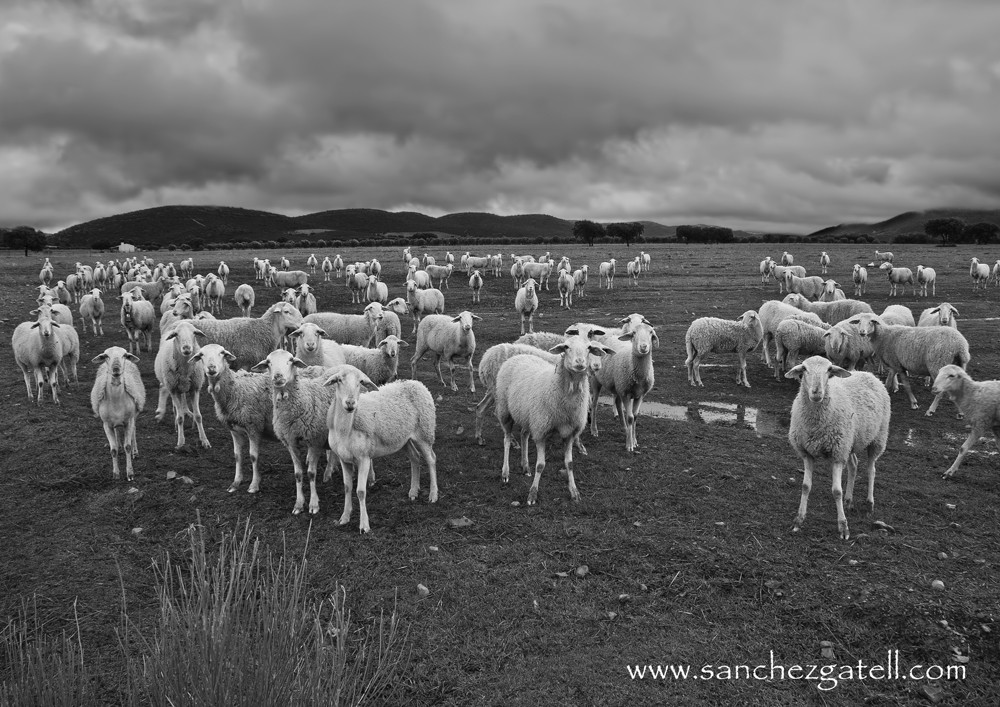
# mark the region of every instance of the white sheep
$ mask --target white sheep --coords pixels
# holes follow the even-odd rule
[[[572,274],[567,271],[560,271],[557,281],[557,288],[560,298],[560,305],[568,309],[572,306],[572,299],[575,286],[575,282]]]
[[[624,429],[626,451],[635,452],[638,448],[636,432],[636,420],[644,397],[652,388],[655,382],[652,358],[652,348],[659,345],[658,337],[653,326],[642,322],[627,332],[617,336],[618,340],[628,342],[625,347],[614,346],[615,353],[604,360],[600,370],[596,372],[590,404],[591,424],[591,435],[598,437],[597,416],[598,396],[603,389],[612,396],[615,410],[622,421]]]
[[[339,279],[344,269],[344,262],[342,258],[339,254],[336,254],[333,263],[334,270],[335,276]]]
[[[556,364],[560,358],[557,354],[549,353],[548,349],[562,342],[566,338],[552,333],[554,340],[546,346],[538,346],[527,343],[503,343],[492,346],[483,353],[477,368],[480,381],[485,390],[485,395],[477,406],[476,415],[475,432],[477,441],[480,446],[484,446],[485,442],[482,433],[484,416],[487,409],[495,401],[495,390],[496,376],[501,365],[512,356],[524,354],[537,356],[552,364]],[[526,334],[525,337],[538,337],[542,333]]]
[[[758,311],[748,310],[735,320],[731,320],[712,317],[703,317],[695,320],[689,325],[685,337],[687,356],[685,363],[687,369],[689,384],[693,386],[703,386],[700,374],[700,365],[703,357],[713,352],[724,353],[737,353],[739,361],[736,378],[737,384],[750,387],[746,372],[746,355],[755,349],[762,340],[764,333]]]
[[[980,263],[977,257],[971,258],[970,273],[973,283],[973,290],[986,288],[989,280],[991,271],[989,265],[985,263]]]
[[[527,325],[528,332],[533,332],[533,317],[539,305],[537,293],[537,284],[533,278],[527,278],[517,292],[515,299],[515,310],[519,313],[521,321],[521,335],[525,334],[525,326]]]
[[[775,361],[775,379],[779,381],[784,373],[806,357],[814,355],[825,355],[828,329],[810,324],[801,320],[788,318],[784,320],[778,325],[775,335],[777,354]]]
[[[759,262],[759,272],[761,280],[761,286],[764,285],[770,276],[770,266],[773,261],[770,256],[765,256],[765,258]]]
[[[366,300],[369,302],[378,302],[383,305],[388,302],[388,287],[386,283],[380,281],[376,275],[369,277],[366,293]]]
[[[152,351],[152,332],[156,323],[155,309],[152,303],[140,298],[135,299],[135,290],[121,294],[122,304],[120,314],[120,321],[129,339],[129,352],[135,354],[141,353],[141,339],[145,339],[147,352]]]
[[[313,322],[304,322],[298,327],[289,333],[288,337],[292,343],[295,356],[309,366],[318,366],[331,367],[347,363],[343,346],[338,342],[324,338],[328,336],[326,331]]]
[[[280,270],[287,271],[290,266],[290,262],[287,257],[281,256],[279,262]]]
[[[639,277],[641,273],[641,262],[638,255],[634,260],[629,261],[627,265],[627,274],[631,279],[634,286],[638,286],[639,282]]]
[[[105,310],[105,306],[99,288],[93,288],[88,294],[84,295],[81,301],[79,311],[82,320],[81,325],[83,331],[86,332],[88,320],[92,326],[94,335],[98,335],[103,336],[103,327],[102,320]]]
[[[331,274],[334,268],[329,256],[325,256],[321,266],[322,271],[324,275],[324,281],[327,282],[331,281]]]
[[[137,365],[138,357],[118,346],[112,346],[91,360],[99,365],[91,392],[91,407],[95,416],[102,420],[104,430],[110,446],[112,461],[112,474],[114,479],[120,479],[119,452],[124,445],[127,480],[131,482],[134,478],[133,459],[138,453],[135,429],[137,414],[143,410],[145,403],[145,390]],[[118,437],[118,428],[123,431],[121,444]]]
[[[45,383],[50,385],[53,403],[59,404],[58,387],[59,389],[58,370],[65,352],[64,340],[58,332],[62,325],[50,318],[42,318],[34,322],[23,322],[17,325],[12,336],[12,347],[16,363],[22,372],[29,399],[40,404]],[[32,379],[37,387],[37,397],[32,388]]]
[[[849,372],[833,364],[822,356],[813,356],[786,373],[786,377],[800,379],[800,388],[793,404],[788,438],[791,446],[803,461],[804,472],[799,509],[791,531],[798,532],[805,520],[815,461],[819,458],[829,458],[831,462],[832,492],[835,501],[840,538],[847,540],[850,535],[844,507],[852,508],[859,453],[865,452],[867,457],[868,497],[868,514],[874,511],[875,463],[885,450],[890,422],[891,408],[888,393],[873,374],[865,372]],[[848,473],[846,488],[842,488],[845,465]]]
[[[805,277],[805,267],[791,265],[787,266],[781,265],[774,261],[770,262],[769,269],[771,277],[779,283],[779,295],[784,291],[785,279],[786,272],[790,272],[797,277]]]
[[[849,321],[844,321],[831,326],[824,334],[824,355],[834,364],[851,371],[864,367],[873,354],[871,343],[869,339],[861,336],[856,326],[851,325]]]
[[[81,353],[80,348],[80,338],[72,323],[72,316],[67,306],[59,304],[50,304],[47,297],[40,306],[30,313],[37,314],[36,320],[41,320],[47,318],[62,326],[55,329],[56,334],[62,341],[63,355],[58,368],[67,384],[78,384],[78,365]]]
[[[888,305],[879,316],[885,324],[907,326],[913,327],[915,324],[912,311],[908,307],[901,305]]]
[[[308,282],[309,275],[303,271],[277,271],[273,268],[271,268],[269,280],[271,286],[276,286],[280,288],[297,287]]]
[[[830,257],[826,251],[823,251],[820,256],[821,274],[827,274],[831,262]]]
[[[362,292],[367,293],[368,283],[369,278],[367,274],[360,272],[354,272],[351,276],[347,278],[347,285],[351,293],[352,303],[361,303]]]
[[[392,334],[378,342],[374,348],[369,348],[345,344],[340,347],[347,364],[353,366],[369,377],[377,385],[383,385],[394,380],[397,374],[399,355],[399,348],[410,346],[405,342]]]
[[[641,251],[640,254],[641,262],[643,270],[648,272],[650,268],[651,260],[650,254]]]
[[[604,287],[606,282],[607,289],[612,289],[616,266],[616,258],[612,258],[608,261],[602,262],[599,267],[599,275],[601,279],[600,286]]]
[[[846,295],[835,280],[828,279],[824,281],[824,286],[823,293],[819,296],[819,301],[836,301],[846,299]]]
[[[359,532],[366,533],[370,530],[366,501],[367,485],[373,459],[388,456],[406,447],[411,462],[411,483],[408,496],[412,502],[419,494],[420,459],[427,463],[429,474],[428,503],[436,503],[438,499],[436,457],[433,447],[435,441],[436,413],[434,401],[426,386],[416,381],[397,381],[378,388],[362,371],[347,365],[325,379],[324,385],[333,389],[333,395],[327,413],[328,442],[331,452],[340,462],[343,475],[345,499],[344,511],[339,521],[340,526],[349,523],[352,514],[351,491],[353,471],[357,470],[357,493],[360,516]],[[372,391],[363,394],[362,387]]]
[[[905,285],[910,284],[914,289],[914,297],[917,293],[917,288],[915,279],[912,271],[908,268],[894,268],[890,262],[886,262],[881,265],[879,269],[886,272],[888,281],[890,286],[889,295],[891,297],[900,294],[905,294]],[[898,292],[901,288],[903,292]]]
[[[959,312],[954,306],[947,302],[945,302],[936,307],[928,308],[922,311],[918,321],[918,327],[939,326],[949,327],[954,329],[958,328],[957,320],[959,316]]]
[[[397,311],[388,309],[388,302],[385,307],[381,308],[382,318],[377,320],[376,329],[373,336],[368,345],[372,342],[378,342],[390,336],[395,336],[402,340],[402,330],[401,325]],[[405,301],[397,299],[398,302],[402,302],[402,309],[405,314],[406,311]],[[373,302],[369,307],[373,304],[378,304]]]
[[[406,300],[408,308],[413,318],[413,329],[411,333],[415,333],[421,320],[429,314],[442,314],[445,308],[444,295],[440,290],[433,288],[419,289],[415,281],[409,281],[406,285]]]
[[[974,381],[964,369],[955,365],[946,365],[940,369],[933,383],[932,391],[936,394],[947,394],[955,403],[961,414],[969,423],[970,433],[962,445],[956,459],[944,474],[942,478],[949,478],[953,476],[964,458],[981,437],[992,431],[994,436],[994,442],[1000,452],[1000,380]]]
[[[800,295],[792,293],[786,296],[783,302],[807,312],[815,313],[825,322],[832,325],[860,313],[868,313],[872,312],[871,306],[863,301],[850,299],[839,300],[830,302],[811,302]]]
[[[310,254],[307,260],[307,265],[310,270],[310,274],[315,274],[318,263],[318,261],[315,254]]]
[[[252,286],[246,283],[238,285],[234,294],[234,299],[243,317],[252,317],[252,309],[255,303],[255,293]]]
[[[936,297],[936,271],[932,268],[925,267],[918,264],[917,269],[916,278],[921,296],[926,297],[928,296],[927,290],[929,285],[932,291],[932,295]]]
[[[895,255],[891,252],[881,252],[875,249],[875,262],[881,265],[883,263],[892,263]]]
[[[205,335],[207,343],[217,343],[237,356],[237,367],[244,368],[254,365],[270,352],[280,347],[288,331],[295,329],[304,321],[298,310],[288,303],[277,302],[258,318],[246,318],[242,317],[220,320],[199,320],[198,327]]]
[[[558,434],[564,443],[564,460],[570,496],[576,502],[580,498],[573,474],[573,441],[585,428],[590,401],[590,387],[587,382],[589,354],[603,355],[606,346],[574,336],[554,346],[550,353],[561,354],[556,366],[533,355],[515,355],[502,364],[496,376],[495,392],[496,414],[504,433],[504,459],[501,476],[503,483],[509,482],[509,454],[515,426],[519,428],[521,437],[522,467],[529,474],[528,438],[534,439],[537,454],[534,478],[527,499],[528,506],[536,504],[540,479],[546,464],[545,453],[548,437]]]
[[[362,314],[346,314],[331,312],[319,312],[303,318],[301,322],[311,322],[318,325],[327,332],[329,338],[340,343],[367,346],[375,334],[379,324],[385,316],[382,306],[377,301],[367,305]]]
[[[573,275],[575,287],[574,292],[574,296],[581,298],[585,296],[585,288],[588,278],[589,265],[584,264],[581,268],[574,271]]]
[[[514,258],[510,270],[510,274],[514,282],[514,287],[519,287],[524,279],[523,268],[523,263],[520,259]]]
[[[472,302],[475,303],[481,302],[481,292],[483,285],[483,279],[481,274],[477,269],[469,276],[469,286],[472,291]]]
[[[868,277],[867,268],[859,264],[855,264],[853,270],[853,280],[855,284],[855,297],[862,296],[866,286]]]
[[[208,304],[208,311],[216,315],[222,315],[222,305],[225,294],[225,285],[222,280],[217,277],[213,274],[209,274],[204,287],[204,291]]]
[[[946,327],[915,327],[887,325],[874,314],[866,313],[851,318],[850,323],[856,325],[861,335],[870,337],[874,357],[888,369],[888,380],[900,379],[909,398],[912,410],[919,408],[906,374],[935,378],[942,367],[953,363],[965,369],[970,359],[968,342],[959,331]],[[926,413],[927,417],[933,415],[942,397],[942,393],[936,395]]]
[[[819,315],[803,311],[792,305],[776,300],[768,300],[762,304],[758,311],[762,332],[762,359],[768,367],[773,366],[770,350],[777,328],[781,321],[790,317],[797,318],[821,326],[823,322]]]
[[[217,270],[218,276],[224,284],[228,284],[228,278],[230,271],[229,267],[224,261],[220,261],[219,265]]]
[[[442,358],[448,364],[452,390],[457,392],[458,388],[454,378],[455,363],[468,365],[469,374],[470,392],[475,392],[473,361],[476,344],[476,340],[473,328],[474,322],[482,318],[468,311],[464,311],[456,316],[430,314],[422,319],[417,331],[417,338],[414,355],[411,359],[411,378],[416,379],[417,373],[417,362],[428,352],[432,355],[442,385],[445,385],[441,367]]]
[[[204,382],[204,370],[200,363],[192,363],[191,359],[200,347],[196,337],[205,335],[190,320],[183,320],[176,323],[162,335],[159,348],[154,363],[154,369],[159,385],[159,398],[155,416],[157,422],[162,421],[166,414],[167,398],[171,400],[174,410],[175,426],[177,433],[177,450],[185,445],[184,423],[187,416],[193,417],[201,445],[205,448],[211,447],[203,426],[203,420],[200,408],[200,390]]]
[[[453,266],[447,265],[437,265],[432,263],[425,266],[425,271],[432,280],[437,279],[438,283],[437,288],[441,289],[443,284],[445,288],[450,289],[449,279],[453,270]]]
[[[298,289],[296,293],[294,304],[303,316],[307,316],[318,312],[316,297],[311,288],[308,284],[303,284]]]
[[[810,299],[816,300],[825,292],[825,280],[819,276],[799,277],[787,270],[785,272],[785,288],[786,292],[800,294]]]
[[[780,260],[780,265],[785,266],[794,266],[794,259],[793,255],[784,250]]]

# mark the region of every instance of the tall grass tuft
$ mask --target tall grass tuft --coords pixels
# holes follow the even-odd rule
[[[25,603],[15,618],[10,619],[0,634],[0,705],[25,705],[77,707],[99,703],[91,688],[91,673],[84,663],[84,655],[79,633],[79,623],[76,619],[76,633],[72,636],[64,632],[57,635],[48,634],[31,605]],[[74,601],[74,620],[77,608]]]
[[[159,626],[152,638],[147,640],[127,618],[121,642],[129,665],[129,693],[134,703],[176,707],[180,705],[353,705],[374,701],[397,681],[407,661],[406,637],[395,610],[369,627],[352,631],[349,613],[345,608],[346,592],[338,583],[330,597],[310,597],[306,587],[307,560],[291,558],[285,548],[280,555],[262,549],[248,521],[241,534],[224,535],[216,552],[209,553],[200,524],[189,529],[190,563],[186,568],[171,562],[170,556],[155,565],[160,608]]]

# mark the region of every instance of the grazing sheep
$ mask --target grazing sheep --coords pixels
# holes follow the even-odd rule
[[[252,316],[252,309],[255,303],[255,293],[252,286],[246,283],[244,283],[238,286],[234,294],[234,299],[243,317],[248,317]]]
[[[879,316],[885,324],[892,325],[915,326],[914,318],[912,312],[909,308],[902,305],[888,305]]]
[[[176,449],[182,448],[185,443],[184,425],[186,416],[190,415],[194,419],[201,445],[205,448],[212,447],[205,433],[199,404],[201,388],[204,382],[204,369],[198,362],[191,363],[191,359],[200,347],[196,337],[205,335],[191,321],[183,320],[176,323],[161,337],[160,346],[154,362],[154,369],[159,385],[159,398],[155,416],[157,423],[165,417],[168,396],[173,404],[177,437]]]
[[[789,294],[782,301],[804,311],[815,313],[825,322],[831,325],[860,313],[872,312],[871,306],[863,301],[848,299],[829,302],[811,302],[797,294]]]
[[[890,262],[885,262],[879,268],[886,272],[888,281],[890,285],[889,297],[896,296],[899,289],[909,283],[914,289],[914,297],[917,293],[917,288],[914,276],[912,272],[909,268],[893,268]],[[899,294],[905,294],[905,288],[903,288],[903,292],[899,292]]]
[[[921,296],[927,297],[927,291],[929,285],[932,291],[932,295],[936,296],[936,271],[932,268],[928,268],[918,264],[917,269],[916,278]]]
[[[802,358],[814,355],[825,355],[826,351],[825,344],[829,330],[797,319],[790,318],[782,321],[778,326],[775,335],[777,354],[775,361],[775,379],[779,381],[784,373],[799,362]]]
[[[1000,450],[1000,380],[974,381],[964,369],[955,365],[946,365],[940,369],[933,383],[932,391],[936,394],[948,394],[955,403],[961,414],[968,422],[971,429],[954,462],[943,475],[943,479],[953,477],[964,458],[981,437],[992,431],[998,450]]]
[[[973,290],[981,288],[986,289],[990,276],[990,268],[988,264],[980,263],[977,257],[971,258],[970,273],[973,283]]]
[[[102,319],[104,314],[105,308],[100,288],[93,288],[90,292],[81,299],[79,311],[81,318],[81,329],[86,332],[88,321],[90,322],[95,336],[98,335],[103,336],[103,328]]]
[[[848,372],[820,356],[813,356],[789,371],[785,377],[800,379],[800,387],[792,407],[790,428],[788,435],[790,445],[803,461],[804,471],[800,503],[792,531],[798,532],[805,520],[815,461],[818,457],[831,459],[832,493],[836,504],[839,534],[844,541],[850,538],[844,507],[852,508],[854,486],[857,474],[858,454],[864,451],[867,456],[868,493],[867,499],[869,516],[874,510],[875,463],[886,449],[891,410],[888,393],[873,374],[865,372]],[[848,473],[846,488],[842,488],[845,465]]]
[[[894,257],[893,252],[881,252],[875,249],[875,262],[879,264],[888,263],[892,264]]]
[[[948,327],[958,330],[957,319],[960,313],[950,303],[945,302],[936,307],[924,309],[921,313],[918,322],[918,327],[941,326]]]
[[[138,453],[135,431],[137,414],[143,410],[145,403],[145,390],[137,365],[138,357],[118,346],[112,346],[94,358],[91,362],[100,363],[91,392],[91,407],[95,416],[101,419],[110,446],[112,461],[112,474],[114,479],[120,479],[118,455],[123,444],[125,453],[126,479],[131,482],[134,478],[133,459]],[[122,443],[118,442],[118,428],[123,430]]]
[[[837,282],[831,279],[827,279],[824,283],[823,293],[820,295],[819,300],[824,302],[831,301],[837,301],[846,299],[846,295]]]
[[[824,355],[834,364],[851,371],[862,368],[872,356],[872,348],[869,338],[861,336],[857,328],[848,321],[837,323],[824,333]]]
[[[770,350],[770,346],[778,326],[782,320],[791,317],[803,320],[821,327],[824,323],[817,314],[803,311],[792,305],[776,300],[770,300],[763,303],[758,312],[760,322],[762,330],[762,359],[768,367],[773,366]]]
[[[520,314],[521,322],[521,335],[525,335],[525,325],[527,324],[528,332],[533,332],[533,316],[539,305],[539,301],[536,293],[537,285],[534,279],[527,278],[517,292],[515,299],[515,310]]]
[[[829,266],[831,261],[829,256],[827,252],[823,251],[820,256],[821,274],[827,274]]]
[[[468,250],[463,258],[463,263],[466,269],[466,274],[471,274],[471,269],[481,269],[489,267],[489,256],[483,257],[472,256]]]
[[[287,332],[298,327],[304,321],[298,310],[289,303],[277,302],[258,318],[235,318],[220,320],[200,320],[198,326],[206,338],[206,343],[218,343],[236,356],[236,367],[247,368],[263,358],[271,351],[280,348]]]
[[[964,336],[955,329],[944,327],[915,327],[886,325],[876,315],[868,313],[853,317],[849,322],[858,327],[860,334],[870,338],[875,359],[880,361],[888,371],[888,380],[900,379],[909,398],[912,410],[919,408],[906,374],[936,378],[940,369],[946,365],[955,364],[964,369],[970,360],[969,345]],[[927,410],[926,416],[933,415],[943,395],[938,393]]]
[[[599,267],[600,286],[604,287],[606,282],[607,289],[612,289],[616,265],[616,259],[612,258],[608,261],[602,262]]]
[[[301,322],[311,322],[318,325],[327,332],[329,338],[342,344],[349,344],[361,346],[368,346],[385,314],[380,303],[374,302],[367,305],[362,314],[346,314],[330,312],[319,312],[303,318]]]
[[[749,309],[736,320],[730,320],[712,317],[703,317],[695,320],[689,325],[685,337],[687,356],[685,363],[687,369],[689,384],[693,386],[703,386],[700,374],[700,366],[702,358],[709,353],[737,353],[739,361],[736,378],[737,384],[750,387],[746,372],[746,355],[757,347],[764,335],[761,320],[757,312]]]
[[[572,304],[572,299],[575,283],[573,276],[567,271],[560,271],[557,282],[557,289],[559,293],[561,306],[569,309]]]
[[[573,336],[554,346],[550,352],[561,356],[556,365],[532,355],[514,355],[502,364],[496,376],[495,389],[496,414],[504,433],[504,459],[501,476],[503,483],[509,482],[509,457],[514,428],[519,428],[521,437],[522,469],[530,474],[528,460],[528,437],[534,440],[537,454],[534,478],[527,499],[528,506],[536,504],[540,479],[546,464],[545,453],[548,437],[557,434],[564,441],[564,460],[570,496],[576,502],[580,497],[575,482],[573,470],[573,439],[577,438],[585,427],[590,403],[590,387],[587,382],[589,355],[604,355],[608,347]]]
[[[357,493],[360,515],[359,531],[366,534],[370,529],[366,500],[367,485],[372,459],[387,456],[406,448],[411,462],[411,483],[408,496],[412,502],[419,494],[420,459],[427,463],[429,474],[429,504],[438,500],[436,457],[433,447],[435,441],[436,411],[434,401],[426,386],[416,381],[397,381],[379,388],[362,371],[347,365],[325,379],[324,386],[333,388],[333,396],[327,412],[328,443],[332,453],[340,462],[343,475],[345,503],[339,525],[349,524],[352,513],[351,492],[354,468],[358,472]],[[362,394],[362,386],[372,392]]]
[[[561,343],[566,339],[566,335],[552,332],[532,332],[521,336],[513,343],[521,345],[525,345],[547,351],[557,344]]]
[[[271,286],[276,286],[283,289],[291,287],[294,288],[307,283],[309,276],[306,272],[297,270],[295,271],[275,271],[272,267],[269,280]]]
[[[441,384],[445,385],[440,365],[443,358],[448,365],[452,390],[457,392],[458,388],[454,378],[454,368],[456,363],[467,365],[469,372],[470,391],[475,393],[473,362],[476,344],[473,328],[474,321],[482,318],[468,311],[464,311],[455,317],[439,314],[430,314],[422,319],[417,331],[417,340],[414,354],[411,360],[411,378],[416,379],[417,373],[417,363],[425,353],[431,353],[438,371]]]
[[[785,273],[785,292],[799,294],[813,300],[819,299],[825,290],[825,283],[824,279],[818,276],[802,277],[798,277],[786,270]]]
[[[122,326],[126,331],[129,341],[129,353],[138,354],[141,350],[141,339],[145,338],[147,352],[152,350],[152,336],[153,328],[156,322],[155,309],[152,303],[140,298],[136,300],[134,290],[121,295],[122,304],[120,314],[120,319]]]
[[[483,286],[483,279],[481,273],[476,269],[469,278],[469,286],[472,290],[472,302],[475,303],[481,302],[481,290]]]
[[[794,258],[791,254],[784,250],[780,260],[780,265],[785,266],[794,266]]]
[[[759,271],[761,279],[761,285],[762,287],[770,276],[770,266],[773,261],[770,256],[765,256],[765,258],[759,262]]]
[[[413,318],[413,329],[412,333],[416,333],[420,321],[429,314],[443,314],[445,306],[444,295],[440,290],[432,288],[428,289],[419,289],[415,281],[409,281],[406,285],[406,300],[408,308]]]
[[[37,403],[41,403],[45,382],[50,385],[53,403],[59,404],[58,387],[58,370],[65,353],[65,340],[58,333],[62,325],[50,318],[42,318],[34,322],[23,322],[17,325],[12,336],[12,344],[15,360],[22,372],[29,400],[33,400]],[[37,397],[32,390],[32,378],[37,388]]]
[[[573,275],[575,287],[574,292],[574,296],[581,298],[585,296],[585,288],[588,278],[588,265],[584,264],[581,268],[574,271]]]
[[[380,281],[377,276],[372,275],[369,279],[366,294],[366,298],[368,302],[378,302],[383,305],[388,302],[388,288],[386,283]]]
[[[527,262],[522,265],[522,269],[525,277],[536,281],[538,290],[544,289],[549,290],[549,279],[552,269],[552,263],[547,260],[533,263]]]
[[[600,370],[596,371],[590,404],[591,416],[591,435],[598,437],[597,416],[598,396],[603,388],[613,397],[615,409],[623,424],[626,440],[626,451],[635,452],[638,448],[636,432],[636,420],[644,397],[652,388],[655,382],[652,359],[652,347],[660,344],[654,328],[647,323],[641,323],[616,338],[621,341],[630,342],[631,345],[608,347],[615,352],[602,363]]]

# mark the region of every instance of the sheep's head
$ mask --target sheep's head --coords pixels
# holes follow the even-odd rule
[[[352,413],[356,410],[358,398],[362,395],[362,387],[371,390],[378,390],[377,386],[361,371],[353,366],[343,365],[324,381],[324,385],[334,387],[334,395],[335,399],[331,404],[331,412],[334,405],[340,404],[347,413]]]
[[[562,355],[561,364],[564,368],[574,373],[583,373],[591,367],[590,358],[595,357],[600,357],[606,354],[613,354],[615,350],[598,342],[589,340],[577,335],[568,337],[565,341],[550,348],[548,352]]]
[[[31,328],[33,329],[37,328],[41,337],[45,339],[51,338],[53,332],[53,328],[58,328],[61,326],[48,317],[44,317],[32,324]]]
[[[114,346],[108,348],[102,353],[92,359],[92,362],[100,364],[107,362],[113,385],[121,385],[121,378],[124,368],[124,361],[128,360],[134,363],[138,362],[140,358],[120,347]]]
[[[372,302],[366,306],[364,312],[365,317],[372,323],[376,323],[380,321],[384,318],[383,308],[380,302]]]
[[[296,327],[302,323],[303,318],[301,313],[291,304],[287,302],[278,302],[272,306],[264,316],[271,315],[277,317],[283,322],[285,327]]]
[[[659,343],[658,338],[654,328],[648,324],[643,323],[634,327],[631,331],[623,333],[617,338],[622,341],[631,341],[634,355],[644,356],[650,354],[654,343],[658,347]],[[752,312],[755,319],[756,317],[756,312]]]
[[[296,380],[296,369],[307,368],[306,364],[289,352],[282,349],[277,349],[268,354],[266,358],[251,368],[251,372],[266,373],[277,397],[282,400],[288,397],[288,393],[285,389],[288,385]]]
[[[288,333],[289,338],[292,340],[296,353],[303,350],[309,353],[314,353],[322,347],[321,339],[327,336],[327,333],[316,324],[309,322],[304,322],[299,326]]]
[[[828,380],[833,377],[851,377],[850,372],[832,363],[823,356],[812,356],[785,373],[785,378],[795,378],[800,380],[800,392],[804,392],[811,402],[821,402],[827,398],[828,392]]]
[[[893,267],[891,263],[887,261],[888,262],[883,262],[879,267],[880,270],[889,271],[891,271]]]
[[[940,369],[934,381],[932,388],[932,392],[937,395],[943,393],[953,393],[960,390],[965,380],[971,380],[967,372],[957,365],[949,364]]]
[[[481,320],[481,317],[466,310],[462,312],[458,315],[452,318],[452,322],[459,323],[462,330],[468,332],[472,330],[474,324],[474,320]]]
[[[228,369],[230,363],[236,360],[236,356],[218,344],[211,343],[205,345],[189,359],[190,363],[202,362],[211,390],[217,385],[218,379],[224,370]]]
[[[528,278],[523,282],[522,287],[525,291],[526,295],[529,299],[534,297],[537,284],[533,278]]]
[[[389,301],[385,306],[386,309],[393,312],[398,315],[406,315],[409,311],[407,302],[402,298],[396,298]]]
[[[407,342],[394,335],[389,335],[377,344],[377,348],[381,348],[386,356],[390,358],[397,358],[399,347],[408,347]]]
[[[205,334],[200,330],[189,320],[181,320],[171,326],[169,332],[164,336],[163,341],[174,341],[174,345],[183,356],[190,357],[198,350],[198,343],[196,337],[207,338]]]
[[[861,313],[848,320],[848,324],[854,326],[858,332],[860,336],[867,338],[873,338],[877,337],[879,327],[884,326],[883,320],[877,315],[870,313]]]

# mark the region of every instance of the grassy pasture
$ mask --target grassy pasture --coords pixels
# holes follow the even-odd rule
[[[625,455],[623,433],[606,406],[599,409],[600,438],[583,435],[590,456],[575,458],[581,503],[572,503],[551,451],[536,507],[524,506],[530,479],[513,470],[510,485],[500,484],[501,434],[494,418],[487,420],[484,448],[473,441],[473,413],[480,394],[444,389],[425,360],[418,376],[437,398],[440,502],[426,504],[426,475],[418,502],[407,501],[408,461],[404,453],[377,462],[379,483],[368,495],[372,534],[357,534],[357,508],[349,527],[336,526],[343,500],[339,476],[320,488],[321,514],[292,517],[294,490],[289,454],[275,441],[262,448],[262,492],[227,494],[234,467],[229,434],[216,419],[207,393],[201,405],[212,449],[175,450],[172,422],[154,422],[156,390],[152,353],[140,356],[148,401],[137,428],[140,449],[134,485],[111,479],[106,439],[88,407],[97,353],[126,341],[110,294],[103,338],[83,332],[79,387],[62,390],[63,405],[29,403],[11,354],[1,370],[0,472],[0,604],[9,617],[28,599],[47,632],[76,631],[101,696],[116,702],[126,689],[127,675],[116,637],[123,587],[133,623],[152,626],[159,613],[153,562],[189,553],[187,529],[199,521],[210,544],[242,529],[248,517],[264,545],[300,556],[309,535],[307,590],[316,597],[330,596],[341,583],[355,625],[369,625],[396,604],[411,641],[411,660],[390,701],[400,704],[914,704],[929,680],[840,680],[836,686],[814,679],[631,679],[626,666],[654,664],[709,666],[766,665],[783,665],[884,663],[887,651],[898,650],[900,667],[957,665],[955,649],[968,658],[964,680],[940,680],[942,705],[995,704],[1000,676],[997,566],[1000,561],[997,457],[992,443],[982,442],[951,481],[940,480],[967,431],[945,402],[934,419],[923,416],[932,395],[914,382],[921,410],[910,410],[903,393],[895,394],[889,444],[877,470],[875,518],[894,529],[881,531],[860,513],[849,513],[851,541],[839,541],[826,464],[816,474],[807,522],[799,535],[789,533],[800,491],[800,467],[783,434],[797,385],[774,379],[755,354],[748,366],[751,390],[736,387],[732,356],[710,356],[702,390],[687,386],[683,337],[690,320],[702,316],[734,317],[778,293],[774,282],[762,287],[756,270],[763,255],[781,256],[782,245],[650,246],[652,269],[634,288],[624,275],[626,258],[639,250],[615,246],[619,274],[613,291],[598,289],[597,264],[610,256],[607,247],[572,246],[552,252],[590,266],[589,296],[560,311],[555,286],[543,293],[535,330],[560,331],[574,321],[612,322],[629,312],[641,312],[656,326],[662,346],[654,352],[656,385],[647,401],[684,407],[684,421],[643,416],[638,423],[639,455]],[[956,305],[973,354],[969,372],[977,379],[1000,377],[1000,350],[996,343],[999,289],[972,292],[968,258],[995,259],[971,246],[948,249],[893,246],[899,266],[931,265],[938,271],[937,297],[922,301],[909,290],[896,300],[916,311],[944,300]],[[512,280],[487,277],[481,303],[472,308],[466,281],[457,272],[445,294],[449,314],[468,308],[484,318],[476,330],[479,351],[519,336]],[[32,308],[41,258],[0,255],[0,329],[7,339]],[[224,314],[237,313],[231,294],[242,281],[255,284],[258,315],[279,296],[253,282],[252,255],[276,259],[278,252],[194,252],[197,273],[211,271],[224,258],[231,269]],[[795,244],[790,250],[813,275],[823,248],[834,260],[830,272],[850,294],[853,262],[869,263],[875,247]],[[393,297],[403,294],[400,249],[343,251],[344,260],[379,257]],[[342,282],[325,283],[314,277],[321,309],[360,312]],[[879,312],[889,303],[887,282],[872,267],[866,300]],[[54,256],[57,277],[66,277],[76,260],[93,264],[93,253],[78,251]],[[406,325],[401,375],[407,377],[414,339]],[[741,419],[714,421],[719,405],[740,406]],[[292,267],[305,269],[306,251],[291,250]],[[187,254],[159,252],[152,257],[177,262]],[[465,516],[473,525],[455,529],[446,521]],[[823,658],[820,641],[830,641],[836,658]],[[934,578],[945,582],[945,592],[931,590]],[[165,477],[170,470],[194,483]]]

